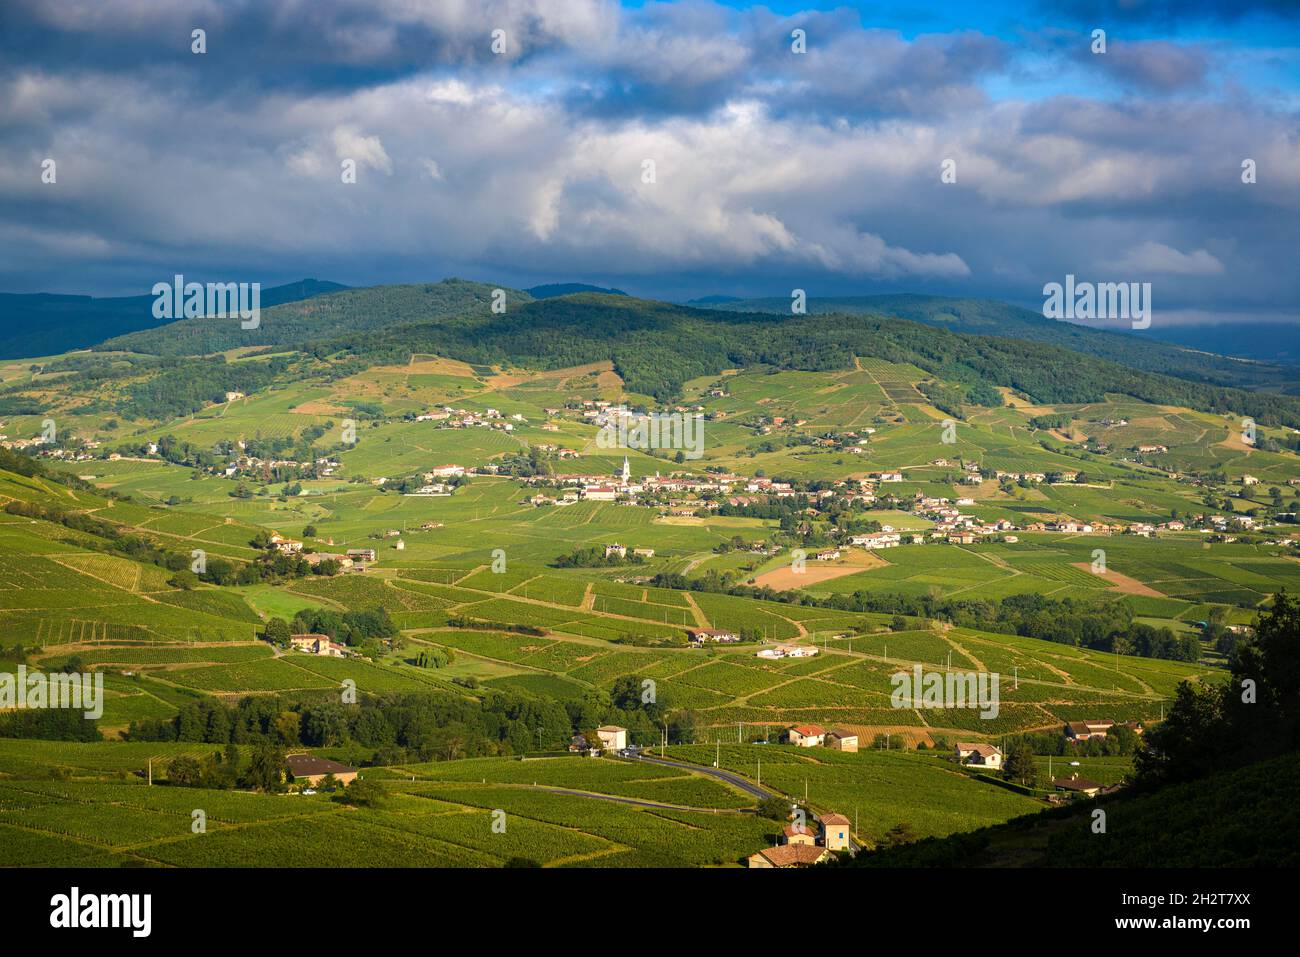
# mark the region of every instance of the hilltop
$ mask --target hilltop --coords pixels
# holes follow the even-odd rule
[[[27,295],[0,293],[0,358],[46,356],[95,345],[107,339],[158,326],[165,322],[153,316],[153,297],[149,295],[111,298],[40,293]],[[296,282],[261,290],[261,303],[265,307],[303,300],[346,288],[338,283],[311,279]]]
[[[809,314],[887,315],[974,334],[1014,338],[1053,345],[1134,368],[1222,386],[1279,391],[1294,391],[1299,376],[1295,367],[1271,361],[1246,361],[1232,358],[1231,344],[1241,342],[1234,326],[1217,338],[1198,339],[1187,334],[1194,347],[1179,344],[1182,336],[1155,323],[1153,329],[1141,334],[1090,327],[1045,318],[1041,313],[994,300],[911,294],[863,296],[810,297],[806,304]],[[708,304],[708,308],[734,312],[763,312],[789,315],[790,297],[723,300]],[[1224,355],[1213,354],[1216,349],[1224,350]]]

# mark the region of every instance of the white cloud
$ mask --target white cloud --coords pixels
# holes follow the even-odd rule
[[[336,155],[339,160],[353,159],[359,167],[368,167],[392,175],[393,164],[380,138],[375,135],[363,135],[355,127],[342,126],[334,129],[332,135]]]
[[[1224,274],[1225,269],[1222,263],[1207,250],[1201,249],[1186,253],[1155,241],[1147,241],[1127,250],[1119,259],[1108,264],[1103,268],[1116,272],[1152,273],[1189,276],[1211,276]]]

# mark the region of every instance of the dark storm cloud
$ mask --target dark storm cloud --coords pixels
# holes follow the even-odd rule
[[[1017,41],[969,29],[912,35],[864,26],[851,10],[780,15],[695,1],[625,10],[601,0],[291,0],[287,3],[118,0],[20,1],[0,9],[0,289],[130,293],[178,271],[275,282],[309,275],[351,283],[422,280],[456,273],[507,283],[589,278],[645,292],[917,289],[1025,300],[1067,272],[1103,279],[1159,279],[1162,306],[1295,308],[1300,288],[1289,261],[1300,235],[1295,94],[1261,96],[1236,79],[1232,51],[1213,39],[1112,38],[1106,57],[1086,55],[1087,25],[1029,30]],[[188,52],[193,27],[208,29],[208,54]],[[41,183],[40,164],[57,159],[58,184]],[[506,30],[506,54],[491,54],[491,30]],[[1259,182],[1242,184],[1240,163],[1255,160]],[[805,31],[807,53],[791,51],[794,29]],[[340,166],[356,163],[357,183],[342,184]],[[941,166],[951,159],[958,181],[941,183]]]

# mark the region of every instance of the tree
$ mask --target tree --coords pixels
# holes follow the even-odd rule
[[[1009,749],[1004,767],[1004,775],[1006,779],[1027,787],[1037,787],[1039,775],[1032,747],[1028,741],[1022,738],[1013,742]]]
[[[1230,681],[1212,686],[1183,681],[1178,687],[1174,704],[1163,722],[1145,735],[1142,749],[1135,755],[1136,783],[1146,788],[1188,781],[1295,750],[1300,744],[1300,606],[1282,590],[1276,594],[1272,610],[1258,619],[1254,635],[1241,639],[1232,656]]]
[[[228,743],[224,751],[223,770],[231,785],[238,781],[241,764],[241,755],[238,745],[233,742]]]
[[[283,749],[272,743],[261,743],[254,748],[249,765],[244,774],[243,780],[246,785],[254,789],[268,792],[279,790],[282,785],[282,778],[285,772],[285,755]]]
[[[789,816],[789,806],[786,799],[776,796],[770,796],[760,800],[757,805],[756,812],[758,816],[779,821],[786,821]]]
[[[281,618],[276,617],[267,621],[263,634],[265,640],[280,647],[286,647],[290,645],[292,632],[289,624]]]
[[[385,797],[385,792],[380,785],[372,781],[358,777],[347,787],[339,799],[345,803],[355,806],[375,808],[381,805]]]
[[[167,777],[173,785],[185,787],[199,787],[203,777],[203,770],[199,761],[192,757],[183,755],[175,758],[168,764]]]
[[[883,837],[880,843],[881,847],[895,847],[916,841],[917,835],[913,827],[908,822],[900,822],[888,831]]]
[[[174,573],[172,577],[168,580],[168,584],[173,587],[185,590],[191,590],[199,584],[200,581],[199,576],[185,568]]]

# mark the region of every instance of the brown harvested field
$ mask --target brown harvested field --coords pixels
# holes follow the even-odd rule
[[[547,381],[555,382],[558,389],[576,389],[584,384],[581,380],[589,379],[600,388],[610,388],[621,389],[623,380],[613,370],[612,362],[605,360],[584,365],[537,372],[521,372],[517,371],[497,373],[487,380],[488,389],[499,390],[530,382]]]
[[[327,400],[321,399],[304,402],[289,410],[294,414],[299,414],[323,416],[342,415],[348,411],[346,407],[334,404]]]
[[[1161,598],[1167,598],[1168,596],[1129,576],[1108,569],[1098,576],[1109,582],[1120,592],[1130,594]],[[1086,562],[1071,563],[1074,567],[1087,571],[1091,571],[1092,565]]]
[[[1037,405],[1030,401],[1015,395],[1010,387],[997,387],[997,391],[1001,393],[1006,405],[1011,408],[1024,411],[1032,415],[1039,415],[1052,414],[1056,412],[1056,407],[1047,405]]]
[[[421,356],[417,358],[414,354],[408,364],[404,366],[389,366],[381,367],[374,371],[390,371],[405,374],[429,374],[458,376],[474,378],[476,374],[468,363],[457,360],[440,357]]]
[[[801,572],[796,572],[792,566],[787,565],[761,574],[755,580],[755,585],[771,587],[775,590],[790,590],[835,579],[873,568],[887,565],[887,562],[870,552],[851,552],[848,562],[843,564],[824,564],[810,561]]]

